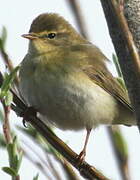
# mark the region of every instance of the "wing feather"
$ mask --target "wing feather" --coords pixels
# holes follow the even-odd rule
[[[82,47],[79,47],[80,52],[81,54],[81,49],[83,48],[83,53],[81,61],[84,61],[85,67],[81,66],[83,72],[95,83],[101,87],[107,92],[112,95],[112,96],[126,107],[132,111],[133,111],[132,106],[131,106],[127,91],[118,81],[117,78],[113,77],[113,76],[109,71],[106,65],[106,62],[109,61],[99,49],[95,46],[91,44],[87,44],[85,47],[85,45]],[[77,49],[78,51],[78,48]]]

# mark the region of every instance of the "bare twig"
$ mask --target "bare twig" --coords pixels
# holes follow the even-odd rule
[[[54,176],[57,180],[61,180],[61,178],[53,163],[52,164],[52,160],[51,160],[49,155],[47,154],[46,153],[47,160],[49,164],[51,170]]]
[[[78,26],[81,34],[86,38],[88,38],[86,29],[85,26],[86,28],[85,23],[82,15],[82,11],[80,10],[80,6],[77,0],[69,0],[65,2],[68,2],[71,8],[76,20]]]
[[[10,72],[14,69],[14,68],[13,64],[8,55],[3,48],[0,48],[0,51],[3,58],[5,64],[8,68]]]
[[[1,47],[0,50],[0,52],[2,56],[4,63],[6,66],[7,67],[8,67],[9,72],[13,72],[12,71],[14,68],[13,64],[7,53],[5,51],[3,47]],[[14,80],[15,85],[18,86],[18,84],[19,80],[17,76],[16,76]],[[16,91],[16,88],[15,89]]]
[[[39,169],[40,169],[40,170],[44,175],[44,177],[45,175],[48,180],[52,180],[52,179],[48,174],[44,167],[45,166],[41,166],[43,165],[38,162],[32,159],[25,150],[25,149],[22,148],[23,152],[27,159],[31,162]]]
[[[6,106],[4,100],[1,100],[2,104],[3,104],[4,112],[4,120],[3,127],[3,131],[5,138],[5,140],[7,144],[12,143],[12,139],[10,127],[9,122],[9,116],[10,110],[10,106]]]
[[[8,105],[6,105],[4,99],[1,99],[2,104],[4,109],[4,118],[3,131],[5,138],[5,139],[7,146],[13,143],[14,142],[10,128],[9,120],[9,116],[11,107]],[[12,180],[20,180],[20,175],[18,174],[13,176],[12,175]],[[9,163],[11,168],[12,164],[11,166],[11,161],[10,159],[12,158],[13,154],[12,152],[11,155],[7,149],[9,157]]]
[[[18,175],[17,175],[14,180],[20,180],[20,176]]]
[[[22,139],[23,144],[27,146],[32,152],[33,153],[38,157],[42,165],[43,163],[50,171],[49,166],[45,160],[45,159],[41,157],[41,155],[35,150],[37,149],[35,149],[31,146],[30,146],[28,142],[28,144],[23,140]],[[23,150],[23,147],[22,148]],[[24,149],[24,151],[25,151],[25,150]]]

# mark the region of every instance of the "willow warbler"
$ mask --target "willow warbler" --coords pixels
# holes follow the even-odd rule
[[[49,122],[64,130],[76,130],[85,129],[87,130],[87,134],[83,150],[80,155],[84,157],[89,136],[91,129],[96,127],[101,124],[109,125],[116,124],[133,125],[135,122],[132,108],[126,92],[108,70],[106,66],[107,59],[103,53],[94,45],[85,39],[62,17],[57,14],[47,13],[38,16],[32,23],[28,34],[21,35],[25,38],[29,39],[29,46],[28,51],[21,64],[19,76],[20,80],[19,87],[21,95],[27,104],[35,108],[38,112],[40,118],[45,122]]]

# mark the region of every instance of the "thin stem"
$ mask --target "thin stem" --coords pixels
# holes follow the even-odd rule
[[[2,47],[0,50],[0,51],[5,64],[8,68],[10,72],[14,69],[14,68],[13,64],[8,55]]]
[[[2,104],[3,104],[4,112],[4,120],[3,127],[3,131],[5,138],[6,144],[12,143],[12,139],[10,127],[9,120],[10,106],[6,106],[4,100],[1,100]]]
[[[53,180],[51,178],[48,174],[48,173],[42,165],[43,164],[39,164],[41,163],[35,161],[35,160],[31,158],[25,150],[26,149],[22,149],[25,156],[31,163],[32,161],[32,165],[33,163],[39,170],[40,168],[40,170],[44,175],[44,177],[45,175],[48,180]]]
[[[3,131],[5,138],[6,143],[7,145],[14,142],[13,141],[13,140],[10,128],[9,120],[9,116],[11,107],[6,105],[4,99],[1,100],[4,110],[4,118]],[[12,176],[12,180],[20,180],[20,176],[18,175],[16,176]]]
[[[52,160],[51,160],[49,155],[47,154],[46,153],[47,160],[49,164],[51,170],[54,176],[54,178],[55,176],[57,180],[61,180],[61,178],[53,163]]]
[[[71,8],[76,20],[78,26],[81,34],[86,38],[88,38],[87,34],[87,30],[85,24],[84,19],[82,15],[82,10],[81,12],[80,6],[77,0],[69,0],[66,2],[68,2]]]
[[[13,64],[7,53],[5,52],[4,48],[0,48],[0,52],[2,56],[4,63],[6,66],[7,67],[8,67],[9,72],[13,72],[12,71],[14,68]],[[15,87],[15,92],[16,90],[17,92],[16,87],[18,87],[19,80],[17,76],[16,76],[14,80],[15,85],[14,89]]]

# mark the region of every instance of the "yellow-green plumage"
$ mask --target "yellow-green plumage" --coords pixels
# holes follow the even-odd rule
[[[70,24],[61,17],[56,14],[42,14],[33,21],[28,35],[23,35],[30,40],[28,53],[21,64],[20,75],[20,84],[19,88],[22,96],[29,106],[33,106],[37,109],[42,120],[51,122],[62,129],[70,129],[75,130],[84,128],[91,129],[100,124],[123,124],[130,125],[135,124],[133,113],[126,91],[121,86],[108,70],[106,64],[107,59],[100,50],[77,33]]]

